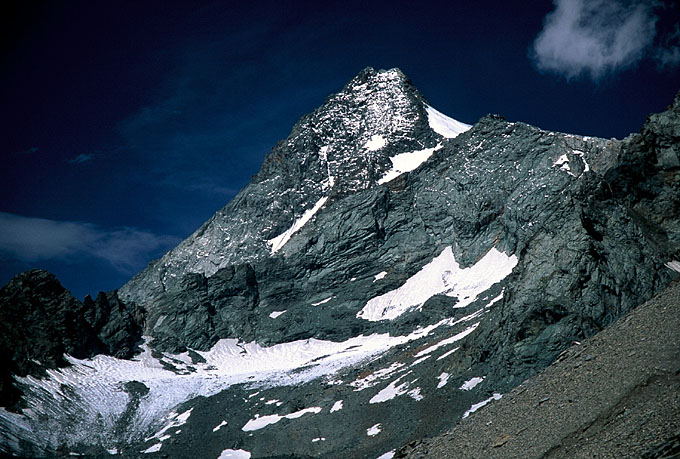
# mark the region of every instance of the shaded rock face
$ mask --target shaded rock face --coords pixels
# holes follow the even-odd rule
[[[20,393],[13,385],[13,375],[44,375],[46,369],[65,366],[64,353],[79,358],[87,358],[99,354],[113,355],[122,358],[130,358],[134,353],[136,343],[140,340],[143,315],[136,309],[128,310],[117,298],[115,292],[107,294],[100,293],[95,301],[88,297],[83,303],[71,295],[58,281],[53,274],[40,270],[32,270],[17,276],[0,290],[0,334],[1,364],[0,397],[4,406],[12,406],[17,403]]]
[[[137,346],[141,339],[142,327],[145,322],[145,311],[134,305],[128,306],[120,301],[116,291],[105,293],[101,291],[93,302],[89,294],[84,301],[84,318],[94,331],[104,347],[102,354],[109,355],[123,359],[132,357],[137,351]]]
[[[154,324],[153,329],[149,330],[153,337],[155,348],[173,352],[185,351],[188,347],[194,349],[208,349],[221,338],[237,336],[244,341],[252,341],[255,335],[252,327],[254,310],[258,303],[258,286],[254,271],[249,265],[240,265],[235,267],[231,266],[218,270],[214,275],[208,278],[200,274],[186,274],[179,288],[163,295],[155,302],[148,318],[149,322]]]
[[[598,174],[579,181],[561,198],[569,204],[551,215],[547,229],[536,234],[523,245],[521,238],[518,245],[520,262],[511,279],[504,308],[494,311],[490,319],[499,328],[483,332],[465,345],[473,361],[483,362],[490,356],[490,367],[497,371],[501,387],[512,387],[550,362],[571,342],[590,336],[662,289],[678,274],[665,264],[680,254],[680,169],[661,162],[659,158],[677,157],[678,131],[680,124],[680,96],[666,112],[650,116],[640,134],[632,135],[620,143],[615,162]]]
[[[621,141],[555,133],[490,115],[470,127],[437,114],[399,70],[377,71],[369,68],[295,125],[289,137],[276,145],[249,186],[186,240],[115,292],[82,302],[53,300],[74,312],[86,332],[67,349],[53,345],[49,352],[88,357],[100,352],[129,359],[141,334],[150,338],[133,361],[96,358],[41,382],[22,378],[28,399],[44,413],[68,413],[72,429],[53,437],[59,418],[46,421],[38,415],[13,416],[0,411],[0,439],[11,445],[33,444],[35,456],[60,446],[81,451],[90,444],[120,450],[133,457],[143,450],[182,458],[191,451],[217,458],[224,449],[252,451],[255,457],[271,455],[357,457],[378,456],[405,443],[450,427],[474,404],[508,390],[553,361],[571,343],[589,337],[664,288],[677,275],[672,260],[680,260],[680,168],[676,164],[680,118],[680,98],[664,113],[650,116],[641,132]],[[48,398],[44,387],[53,388],[63,380],[75,396]],[[34,323],[50,324],[43,315]],[[116,397],[99,404],[110,392]]]

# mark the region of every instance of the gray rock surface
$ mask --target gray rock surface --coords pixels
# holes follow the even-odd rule
[[[517,246],[520,262],[511,279],[504,308],[498,308],[490,319],[493,326],[465,344],[474,360],[485,360],[488,355],[503,387],[512,387],[551,361],[572,341],[590,336],[656,293],[678,274],[665,265],[679,256],[680,169],[657,168],[655,158],[670,145],[677,145],[680,137],[669,137],[667,126],[680,126],[680,97],[676,96],[674,104],[664,113],[652,116],[639,135],[631,136],[621,143],[617,161],[600,175],[587,175],[562,191],[556,203],[548,204],[540,230],[530,233],[527,222],[519,230]]]
[[[492,247],[518,255],[520,265],[506,293],[504,307],[488,332],[482,330],[471,359],[481,360],[484,353],[497,356],[496,367],[503,360],[519,367],[500,375],[511,387],[551,360],[572,340],[588,337],[663,287],[675,275],[663,265],[678,256],[678,185],[675,170],[656,167],[658,154],[676,143],[666,127],[678,122],[677,107],[650,119],[643,132],[622,141],[587,138],[544,131],[538,128],[493,117],[482,118],[472,129],[451,140],[439,139],[442,145],[420,169],[381,186],[375,182],[391,153],[433,144],[436,133],[422,127],[422,101],[401,73],[366,70],[313,114],[300,120],[289,138],[278,145],[250,186],[195,234],[163,258],[160,265],[150,267],[121,289],[121,298],[144,298],[140,305],[149,312],[145,333],[155,337],[158,350],[207,349],[220,338],[235,337],[270,344],[311,337],[339,340],[377,330],[398,330],[399,323],[369,323],[355,316],[368,299],[396,288],[449,245],[460,265],[471,266]],[[396,135],[397,128],[381,124],[380,131],[399,140],[370,155],[357,154],[357,146],[370,139],[376,123],[359,103],[359,116],[370,118],[362,126],[352,110],[365,93],[383,104],[382,90],[392,94],[416,94],[398,106],[399,120],[418,114],[418,121],[407,134]],[[270,207],[281,205],[281,196],[298,195],[311,206],[326,193],[329,197],[322,208],[275,253],[270,254],[265,241],[292,225],[294,213],[282,218]],[[207,287],[216,271],[206,268],[199,244],[210,245],[209,257],[225,257],[220,269],[251,271],[248,283]],[[348,154],[335,162],[333,189],[319,176],[316,150],[324,143]],[[318,138],[321,127],[334,120],[344,126],[330,138]],[[258,248],[233,248],[232,241],[255,241]],[[265,191],[262,184],[279,183],[285,190]],[[377,285],[372,276],[387,269],[389,275]],[[274,323],[268,315],[284,309],[288,313]],[[420,317],[422,326],[443,315],[434,310],[432,318]],[[329,298],[330,302],[310,311],[310,304]],[[357,169],[368,170],[368,177],[357,182]],[[220,290],[247,292],[236,299]],[[259,225],[273,225],[277,228],[268,235]],[[361,126],[359,141],[350,127]],[[222,220],[227,217],[241,226],[229,226]],[[371,167],[356,159],[377,161]],[[203,273],[190,273],[200,265]]]

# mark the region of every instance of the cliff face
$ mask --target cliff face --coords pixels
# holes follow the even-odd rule
[[[499,329],[470,341],[467,347],[476,359],[484,359],[482,348],[489,347],[493,369],[503,368],[502,362],[511,362],[512,368],[500,370],[499,379],[511,387],[555,358],[567,343],[586,337],[612,322],[658,292],[677,276],[680,245],[679,207],[680,185],[680,171],[669,158],[677,157],[680,121],[680,97],[676,96],[674,103],[663,113],[650,116],[639,134],[631,135],[620,144],[611,164],[601,170],[593,163],[595,175],[577,183],[561,198],[570,206],[561,206],[550,219],[551,223],[526,244],[519,266],[515,269],[510,301],[515,306],[496,310],[493,318]]]
[[[449,428],[474,404],[507,391],[550,363],[573,342],[589,337],[663,289],[678,274],[680,255],[680,168],[677,163],[680,126],[680,97],[666,112],[651,116],[641,132],[621,141],[561,134],[487,115],[471,127],[435,111],[400,71],[365,70],[318,109],[295,124],[290,136],[275,146],[248,187],[186,240],[116,291],[82,303],[60,296],[60,309],[76,312],[85,341],[65,349],[73,367],[49,373],[47,379],[18,378],[30,411],[19,414],[0,412],[0,432],[11,450],[31,443],[34,456],[63,445],[72,450],[93,445],[135,455],[141,450],[181,457],[189,451],[209,457],[243,449],[256,457],[272,455],[378,456],[410,441]],[[141,354],[129,361],[132,343],[143,334],[146,338]],[[16,359],[30,361],[25,347],[16,346]],[[61,384],[69,387],[69,395],[48,392]],[[102,352],[119,357],[78,360]],[[60,427],[68,417],[72,427],[58,434]],[[31,322],[49,324],[49,313]],[[4,304],[26,293],[9,294]],[[55,295],[41,295],[40,305]],[[65,352],[55,345],[52,356]]]

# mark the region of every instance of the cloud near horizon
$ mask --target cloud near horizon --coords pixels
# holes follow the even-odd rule
[[[10,213],[0,212],[0,253],[4,254],[21,261],[30,262],[51,259],[70,260],[89,257],[99,258],[107,262],[121,273],[132,274],[147,264],[158,250],[166,250],[179,243],[179,238],[165,235],[160,235],[132,228],[105,229],[89,223],[62,221],[16,215]]]
[[[606,0],[553,0],[556,8],[544,18],[544,29],[537,36],[530,50],[531,58],[539,71],[559,74],[569,79],[585,76],[596,81],[607,75],[615,73],[636,65],[647,55],[657,60],[661,66],[674,64],[673,58],[678,46],[671,46],[667,48],[654,47],[658,18],[653,11],[658,4],[651,2]]]

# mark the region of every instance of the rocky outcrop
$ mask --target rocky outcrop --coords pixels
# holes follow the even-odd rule
[[[676,97],[674,104],[663,113],[651,116],[639,134],[632,135],[623,141],[605,145],[604,156],[612,159],[607,167],[599,166],[599,173],[587,174],[560,193],[561,205],[548,207],[542,214],[546,219],[540,231],[525,236],[528,224],[518,226],[518,250],[520,262],[509,285],[503,307],[494,311],[487,326],[464,347],[473,362],[486,362],[496,375],[501,388],[510,388],[551,362],[570,343],[591,336],[664,288],[678,273],[667,263],[680,257],[680,168],[664,166],[656,159],[672,156],[678,143],[677,128],[680,124],[680,98]]]
[[[141,337],[141,326],[143,316],[138,309],[129,309],[118,300],[114,291],[108,294],[100,293],[94,302],[90,297],[81,302],[71,295],[58,281],[54,275],[42,270],[32,270],[18,275],[0,290],[0,368],[0,405],[12,408],[19,400],[20,392],[14,385],[14,375],[22,376],[31,375],[44,376],[46,369],[62,367],[67,364],[64,353],[79,358],[87,358],[99,354],[114,355],[121,358],[131,358]]]
[[[188,348],[197,349],[209,349],[221,338],[238,336],[245,341],[253,341],[255,334],[253,328],[254,309],[258,302],[258,287],[254,272],[250,265],[241,265],[235,267],[231,266],[218,270],[210,279],[201,274],[194,273],[185,275],[179,288],[162,295],[153,305],[148,320],[155,325],[148,333],[153,337],[154,348],[175,352],[184,351]]]
[[[145,311],[133,305],[129,306],[125,304],[119,299],[116,291],[110,292],[100,292],[94,301],[89,295],[84,299],[84,317],[86,321],[92,328],[96,334],[97,339],[101,342],[104,347],[102,354],[109,355],[123,359],[131,358],[137,351],[137,346],[141,339],[141,335],[145,318]]]

